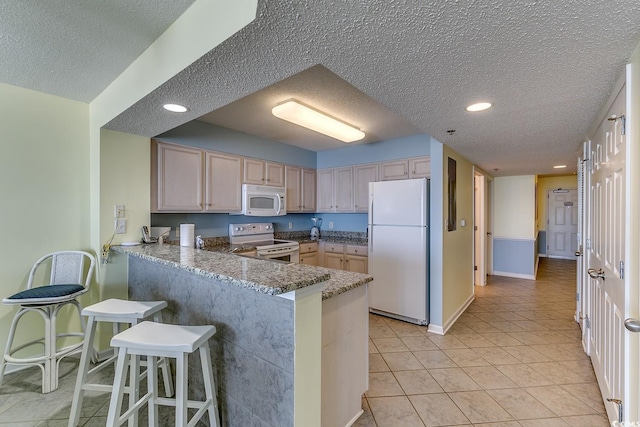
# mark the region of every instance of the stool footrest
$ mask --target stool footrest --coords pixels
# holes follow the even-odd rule
[[[153,396],[153,393],[148,392],[138,400],[132,407],[128,408],[126,412],[119,417],[117,424],[118,426],[122,424],[131,416],[140,409],[143,405],[147,403],[149,399]]]

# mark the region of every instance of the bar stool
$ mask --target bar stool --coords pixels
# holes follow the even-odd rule
[[[125,324],[131,326],[136,325],[141,321],[152,316],[155,322],[161,322],[161,310],[168,306],[165,301],[142,302],[117,299],[109,299],[87,307],[82,310],[82,316],[88,316],[86,332],[81,356],[68,425],[70,427],[78,426],[85,390],[113,392],[113,385],[91,383],[87,382],[89,376],[102,370],[117,359],[116,353],[90,370],[90,360],[94,352],[93,345],[97,322],[108,322],[113,324],[114,335],[120,333],[120,325]],[[137,368],[131,370],[131,377],[128,389],[130,406],[138,400],[138,381],[150,372],[155,376],[156,370],[150,371],[149,369],[138,378]],[[171,397],[174,393],[170,367],[167,359],[161,359],[158,363],[162,370],[166,396]],[[138,422],[134,417],[130,424],[134,425]]]
[[[210,427],[219,427],[219,417],[216,392],[216,385],[214,380],[208,341],[216,332],[215,326],[188,326],[164,324],[145,321],[136,325],[113,337],[110,346],[119,347],[113,391],[111,397],[107,421],[106,425],[110,427],[120,426],[147,402],[148,408],[149,426],[156,426],[158,418],[158,405],[175,406],[176,410],[175,425],[183,427],[195,425],[207,411]],[[125,379],[128,355],[132,367],[137,366],[139,357],[143,355],[147,356],[148,372],[147,378],[148,390],[145,395],[129,407],[127,411],[121,415]],[[157,357],[171,357],[176,359],[176,398],[172,399],[158,397],[157,378],[154,372],[157,367]],[[188,400],[188,355],[199,349],[205,390],[205,401]],[[188,423],[188,408],[199,409]]]

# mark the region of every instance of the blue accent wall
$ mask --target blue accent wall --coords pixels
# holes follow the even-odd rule
[[[295,231],[310,230],[313,225],[310,219],[314,215],[309,213],[287,214],[286,216],[268,217],[252,217],[241,215],[236,215],[209,213],[179,213],[175,214],[163,213],[153,213],[151,216],[151,226],[165,226],[172,227],[170,238],[175,238],[175,229],[182,223],[194,223],[196,235],[201,235],[204,237],[219,237],[228,236],[228,225],[239,223],[272,222],[276,232]],[[287,228],[290,221],[292,224],[292,229]],[[328,223],[324,223],[322,228],[325,229]],[[365,230],[366,228],[366,218],[365,220]]]
[[[317,153],[317,169],[347,166],[358,164],[370,163],[412,157],[425,156],[430,154],[431,138],[425,134],[418,135],[383,141],[351,146],[332,150],[322,151]]]
[[[537,253],[536,240],[515,239],[494,238],[494,271],[499,272],[510,273],[518,275],[535,275],[535,261],[537,257]]]
[[[368,215],[365,213],[343,213],[339,214],[327,213],[319,213],[314,215],[323,219],[321,231],[343,231],[366,232],[367,228]],[[333,222],[333,229],[329,229],[329,222]]]
[[[311,151],[267,139],[197,121],[192,121],[157,136],[156,139],[166,142],[170,142],[193,147],[271,161],[315,169],[316,165],[316,152]]]

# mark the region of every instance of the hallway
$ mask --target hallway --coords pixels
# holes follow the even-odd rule
[[[486,287],[476,287],[476,299],[445,336],[427,333],[425,328],[375,315],[370,316],[370,377],[369,390],[363,400],[365,414],[353,425],[361,427],[382,427],[472,425],[477,426],[609,426],[590,360],[582,350],[579,327],[573,320],[575,305],[575,261],[541,258],[537,281],[490,276]]]

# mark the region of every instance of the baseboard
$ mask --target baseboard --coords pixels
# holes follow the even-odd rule
[[[359,418],[364,412],[364,410],[360,410],[357,415],[352,418],[346,425],[345,427],[351,427]]]
[[[501,276],[508,277],[524,279],[535,280],[535,275],[526,274],[522,274],[509,272],[496,271],[494,270],[493,274],[497,276]]]
[[[429,332],[441,335],[445,335],[446,333],[466,310],[471,304],[475,300],[475,296],[473,293],[456,311],[449,319],[444,326],[429,324],[428,329]]]

